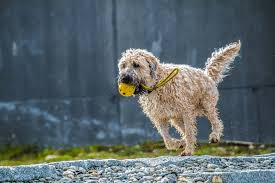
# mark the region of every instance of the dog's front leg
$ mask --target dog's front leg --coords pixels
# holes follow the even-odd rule
[[[158,131],[162,137],[164,141],[166,148],[170,150],[175,150],[179,148],[183,145],[181,140],[176,139],[171,137],[169,133],[169,125],[168,120],[154,120],[153,122]]]
[[[193,154],[195,149],[196,141],[197,130],[195,118],[197,118],[193,115],[190,114],[188,115],[183,116],[184,121],[185,133],[185,141],[186,143],[185,150],[179,155],[184,156],[189,156]]]

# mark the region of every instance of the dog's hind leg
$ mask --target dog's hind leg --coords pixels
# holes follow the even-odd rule
[[[188,156],[192,155],[195,149],[196,143],[197,128],[196,125],[196,116],[192,114],[184,114],[183,116],[185,131],[185,140],[186,144],[185,149],[181,154],[181,156]]]
[[[220,142],[220,139],[223,133],[223,124],[221,120],[219,118],[218,111],[216,107],[217,102],[218,98],[219,97],[213,97],[211,99],[213,100],[209,101],[206,100],[202,102],[204,103],[202,103],[205,110],[205,115],[206,115],[210,122],[212,127],[212,131],[209,136],[209,142],[214,143],[216,143]]]
[[[220,139],[223,133],[223,124],[221,120],[219,118],[217,110],[214,106],[213,108],[208,110],[207,112],[207,116],[210,122],[212,127],[212,131],[209,136],[209,141],[212,143],[216,143],[220,142]]]
[[[176,139],[170,136],[169,131],[169,124],[168,120],[153,120],[153,122],[158,131],[162,137],[164,141],[165,145],[167,149],[172,150],[178,149],[181,145],[183,145],[181,140]]]

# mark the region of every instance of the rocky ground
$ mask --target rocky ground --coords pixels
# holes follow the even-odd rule
[[[62,182],[66,183],[73,182],[103,182],[101,183],[110,182],[118,183],[123,182],[144,182],[148,183],[153,182],[166,183],[175,182],[198,183],[213,182],[217,183],[224,182],[275,182],[275,154],[268,154],[270,155],[247,157],[240,157],[224,158],[211,156],[183,157],[169,157],[147,158],[128,160],[89,160],[65,162],[26,166],[8,167],[0,167],[0,181],[13,182]]]

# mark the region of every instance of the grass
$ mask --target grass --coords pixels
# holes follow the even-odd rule
[[[54,162],[66,160],[93,159],[103,159],[107,158],[124,159],[133,158],[150,157],[154,157],[168,155],[178,155],[180,152],[180,150],[176,151],[170,151],[166,150],[162,142],[155,142],[149,141],[144,143],[132,146],[118,145],[111,146],[95,145],[81,147],[61,148],[45,148],[41,149],[36,146],[28,145],[16,145],[18,146],[4,145],[0,146],[0,166],[10,166],[26,164],[30,164],[50,162]],[[275,152],[275,146],[269,145],[251,145],[229,144],[224,144],[199,144],[196,150],[195,155],[208,155],[227,156],[250,155],[263,154],[268,153]]]

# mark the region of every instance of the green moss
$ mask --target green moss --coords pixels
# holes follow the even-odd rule
[[[91,159],[104,159],[108,158],[121,159],[126,159],[146,157],[152,157],[172,155],[178,155],[180,152],[180,150],[176,151],[168,151],[162,142],[147,141],[141,144],[136,145],[132,146],[118,145],[110,146],[96,145],[80,147],[62,148],[46,148],[40,149],[36,146],[26,145],[16,145],[18,146],[4,145],[0,146],[0,165],[4,166],[7,165],[14,165],[29,164],[51,162],[61,161],[68,160]],[[267,145],[252,145],[222,144],[199,144],[196,150],[195,155],[206,155],[229,156],[248,155],[263,154],[268,153],[275,152],[275,146]]]

